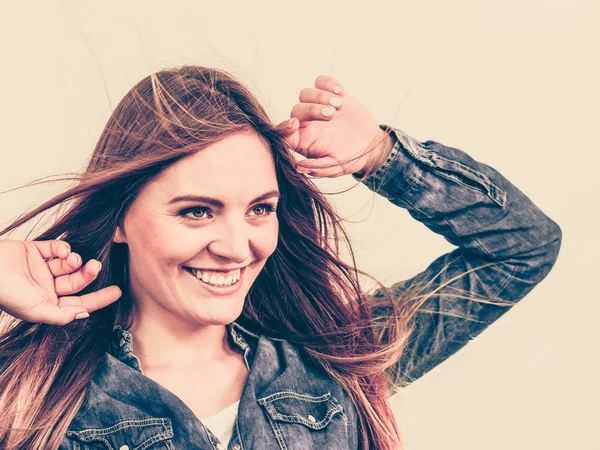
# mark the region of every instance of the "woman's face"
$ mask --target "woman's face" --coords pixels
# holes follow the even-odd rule
[[[270,150],[255,132],[248,131],[230,136],[170,166],[143,188],[124,218],[123,225],[116,230],[115,241],[127,243],[129,250],[130,287],[136,306],[136,314],[148,315],[164,324],[176,326],[218,325],[232,323],[241,313],[246,295],[268,258],[275,250],[278,238],[278,221],[275,211],[279,195],[274,164]]]

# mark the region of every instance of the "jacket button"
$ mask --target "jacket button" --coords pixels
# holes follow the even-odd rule
[[[240,450],[240,448],[241,448],[239,444],[235,444],[237,445],[234,445],[232,449],[235,450]]]
[[[308,420],[312,423],[316,423],[316,420],[314,416],[310,415],[308,415]]]
[[[119,450],[129,450],[129,446],[127,445],[121,445],[123,446],[119,447]]]

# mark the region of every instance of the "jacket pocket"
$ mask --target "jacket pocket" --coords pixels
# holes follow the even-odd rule
[[[330,450],[349,450],[348,437],[348,420],[341,404],[328,392],[322,395],[316,396],[286,391],[272,394],[266,397],[258,399],[268,418],[276,439],[281,449],[292,450],[303,450],[309,448],[326,448]]]
[[[174,448],[172,444],[173,432],[171,422],[168,418],[153,418],[149,419],[120,421],[109,427],[67,431],[66,436],[71,442],[73,450],[101,449],[116,450],[142,450],[146,449],[159,450],[170,450]]]
[[[496,185],[483,173],[456,160],[447,158],[434,151],[428,150],[421,154],[413,155],[421,162],[431,167],[438,175],[479,192],[485,194],[496,203],[500,206],[505,206],[507,196],[506,192]]]

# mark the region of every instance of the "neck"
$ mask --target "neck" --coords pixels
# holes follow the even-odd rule
[[[128,331],[132,334],[135,354],[139,359],[144,370],[149,370],[188,367],[196,365],[206,366],[209,362],[222,361],[234,353],[228,342],[226,325],[218,325],[183,326],[179,323],[171,323],[162,315],[158,321],[153,315],[137,314],[134,318],[133,325]]]

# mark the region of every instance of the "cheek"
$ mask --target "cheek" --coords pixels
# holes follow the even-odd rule
[[[136,235],[134,239],[130,241],[130,251],[137,262],[141,262],[148,265],[155,263],[165,264],[171,266],[177,266],[183,261],[187,260],[197,254],[201,247],[205,244],[204,239],[198,233],[188,229],[170,226],[166,224],[147,222],[137,229],[141,230]]]
[[[260,259],[267,259],[275,250],[277,246],[278,242],[278,222],[275,221],[272,225],[263,229],[255,236],[254,241],[254,245],[255,251],[257,255]]]

